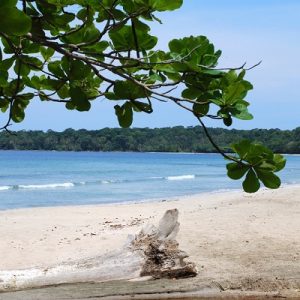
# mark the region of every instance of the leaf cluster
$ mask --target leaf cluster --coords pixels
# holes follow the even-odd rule
[[[115,106],[115,113],[120,125],[125,128],[132,126],[135,113],[153,113],[152,101],[171,102],[188,111],[199,120],[212,144],[224,157],[235,162],[235,158],[229,157],[216,145],[206,129],[203,119],[208,118],[220,120],[227,126],[231,126],[234,118],[249,120],[253,118],[248,110],[249,102],[245,99],[252,86],[245,78],[246,72],[244,66],[237,68],[218,68],[218,63],[221,53],[205,36],[193,36],[171,40],[166,51],[157,49],[158,37],[151,34],[151,22],[161,22],[157,15],[161,12],[174,10],[181,7],[183,0],[18,0],[1,0],[0,8],[0,108],[3,113],[7,113],[7,121],[2,128],[7,130],[11,123],[24,121],[26,108],[32,100],[38,98],[42,101],[61,103],[69,110],[89,111],[94,100],[102,98],[118,102]],[[258,173],[267,171],[255,169],[249,160],[251,167],[247,174],[252,180]],[[270,156],[259,154],[262,164],[271,164]],[[254,146],[248,144],[244,146],[250,154]],[[259,178],[263,183],[269,181],[262,174]],[[273,182],[279,183],[274,176],[269,180]],[[244,185],[244,189],[249,191],[248,185]]]
[[[246,192],[251,193],[258,191],[261,182],[268,188],[275,189],[279,188],[281,183],[280,179],[275,173],[283,169],[286,163],[286,159],[282,155],[273,153],[272,151],[260,144],[252,143],[247,139],[231,145],[232,150],[236,153],[236,162],[228,163],[227,166],[227,174],[231,179],[238,180],[245,176],[243,183],[243,187]]]

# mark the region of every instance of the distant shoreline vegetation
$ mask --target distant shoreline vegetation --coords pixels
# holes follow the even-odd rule
[[[156,152],[172,152],[211,153],[216,152],[207,139],[201,127],[188,127],[178,126],[176,127],[156,128],[152,129],[148,128],[134,128],[130,129],[112,128],[106,128],[99,130],[82,130],[67,129],[62,132],[57,132],[50,130],[46,132],[40,131],[17,131],[12,134],[5,132],[0,132],[0,150],[45,150],[68,151],[105,151]],[[300,127],[293,130],[267,129],[239,130],[234,129],[212,128],[209,129],[216,143],[225,149],[232,143],[244,138],[263,143],[277,153],[300,154]]]

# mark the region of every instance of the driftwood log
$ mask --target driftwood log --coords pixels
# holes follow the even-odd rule
[[[176,237],[179,230],[178,215],[178,210],[175,209],[166,211],[158,226],[151,225],[147,225],[136,235],[129,236],[127,241],[123,248],[108,255],[72,262],[65,263],[45,269],[35,268],[22,270],[0,271],[0,291],[7,291],[25,289],[65,283],[94,282],[102,282],[112,280],[136,279],[146,276],[154,278],[179,278],[192,277],[197,275],[197,270],[195,264],[190,262],[184,262],[188,255],[179,249]]]

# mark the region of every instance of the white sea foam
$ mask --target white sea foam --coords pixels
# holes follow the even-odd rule
[[[21,189],[47,189],[64,188],[69,188],[74,187],[74,183],[68,182],[66,183],[59,183],[51,184],[33,185],[19,185],[18,188]]]
[[[113,182],[109,180],[108,180],[102,180],[101,183],[104,184],[109,184]]]
[[[175,181],[186,180],[195,179],[196,176],[194,175],[181,175],[179,176],[169,176],[165,178],[168,180]]]
[[[0,191],[3,191],[11,189],[11,187],[9,186],[0,186]]]
[[[101,180],[100,183],[103,184],[108,184],[121,183],[126,182],[126,180]]]

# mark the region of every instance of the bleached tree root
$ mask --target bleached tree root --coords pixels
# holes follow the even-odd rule
[[[148,225],[141,230],[137,235],[129,236],[127,241],[123,248],[110,254],[69,263],[65,263],[45,269],[37,268],[22,270],[0,271],[0,291],[16,290],[68,283],[91,282],[100,282],[114,280],[134,279],[145,276],[150,276],[155,279],[162,278],[181,278],[197,276],[196,264],[184,260],[189,256],[178,248],[178,243],[175,238],[179,230],[178,215],[178,210],[175,209],[166,211],[158,226]]]

